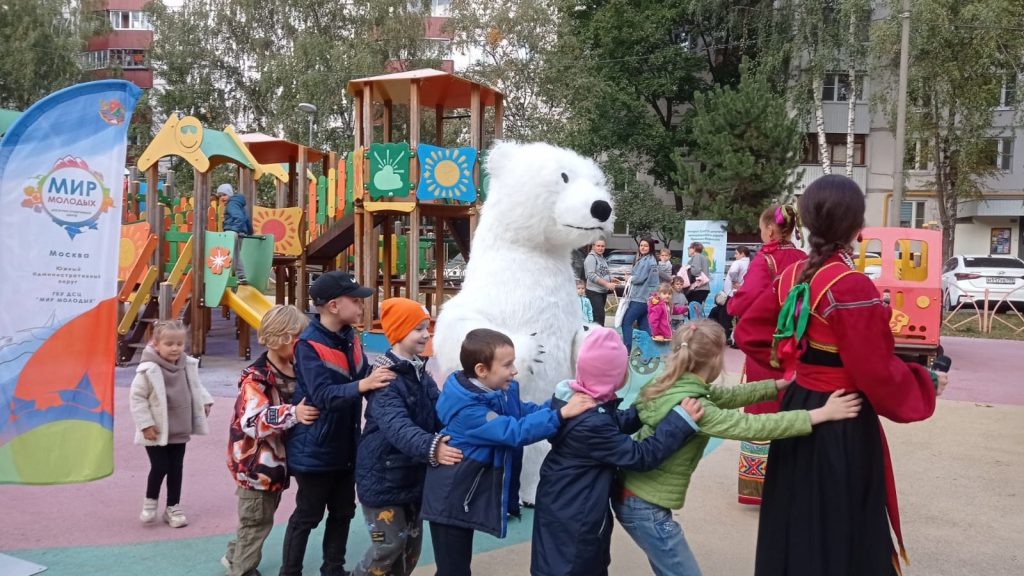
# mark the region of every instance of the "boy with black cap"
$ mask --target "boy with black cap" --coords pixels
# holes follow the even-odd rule
[[[284,539],[281,576],[301,576],[308,535],[323,518],[325,507],[328,512],[323,540],[323,563],[320,570],[321,576],[343,576],[349,526],[355,511],[354,463],[359,436],[363,394],[389,384],[395,374],[386,368],[369,369],[361,343],[352,325],[362,317],[363,299],[373,295],[372,290],[361,286],[346,273],[332,271],[322,274],[310,287],[310,294],[318,313],[300,335],[294,351],[297,384],[293,399],[297,402],[303,399],[320,410],[320,418],[311,425],[292,428],[287,440],[287,465],[297,484],[296,507],[289,520]]]

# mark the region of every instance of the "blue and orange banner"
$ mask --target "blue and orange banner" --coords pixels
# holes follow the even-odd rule
[[[0,298],[0,482],[42,484],[88,481],[106,476],[113,472],[113,397],[117,312],[116,301],[122,195],[120,190],[126,156],[128,126],[141,90],[127,81],[107,80],[72,86],[41,99],[17,119],[0,140]]]

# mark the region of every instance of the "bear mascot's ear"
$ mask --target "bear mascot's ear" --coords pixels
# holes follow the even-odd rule
[[[521,153],[523,146],[513,141],[502,140],[495,143],[487,154],[486,168],[487,172],[491,178],[500,178],[513,168],[516,162],[522,163]]]

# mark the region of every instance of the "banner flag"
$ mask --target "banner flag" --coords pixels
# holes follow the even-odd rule
[[[705,303],[705,314],[709,313],[714,304],[715,295],[723,290],[727,256],[727,221],[696,220],[686,220],[685,225],[682,264],[687,264],[689,260],[685,251],[694,241],[703,244],[703,252],[708,260],[710,271],[710,294]]]
[[[105,80],[72,86],[45,97],[22,114],[0,139],[0,483],[48,484],[87,481],[107,476],[113,472],[113,391],[118,305],[116,300],[122,199],[121,190],[126,158],[128,125],[142,90],[127,81]]]

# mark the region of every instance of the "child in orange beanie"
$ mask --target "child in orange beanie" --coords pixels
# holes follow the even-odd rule
[[[685,399],[657,428],[655,434],[637,442],[630,436],[642,426],[635,408],[620,411],[618,393],[628,378],[628,353],[617,332],[611,328],[594,328],[579,349],[576,368],[576,379],[559,383],[551,403],[552,409],[559,409],[575,393],[582,393],[595,399],[598,405],[564,424],[551,440],[552,449],[543,462],[540,472],[533,532],[531,575],[607,575],[610,562],[610,546],[613,521],[609,505],[614,480],[619,469],[642,471],[653,469],[670,456],[699,428],[697,424],[704,412],[700,402],[692,398]]]
[[[384,331],[392,348],[377,359],[376,366],[387,366],[396,376],[390,385],[376,390],[369,396],[364,425],[356,462],[356,476],[359,499],[371,537],[370,547],[354,571],[354,575],[377,574],[408,575],[413,571],[419,558],[422,541],[421,499],[427,466],[450,465],[461,461],[462,451],[447,445],[448,438],[438,434],[442,427],[434,409],[440,390],[426,369],[426,359],[422,356],[430,338],[429,328],[430,316],[421,303],[405,298],[390,298],[382,303],[381,319]]]

